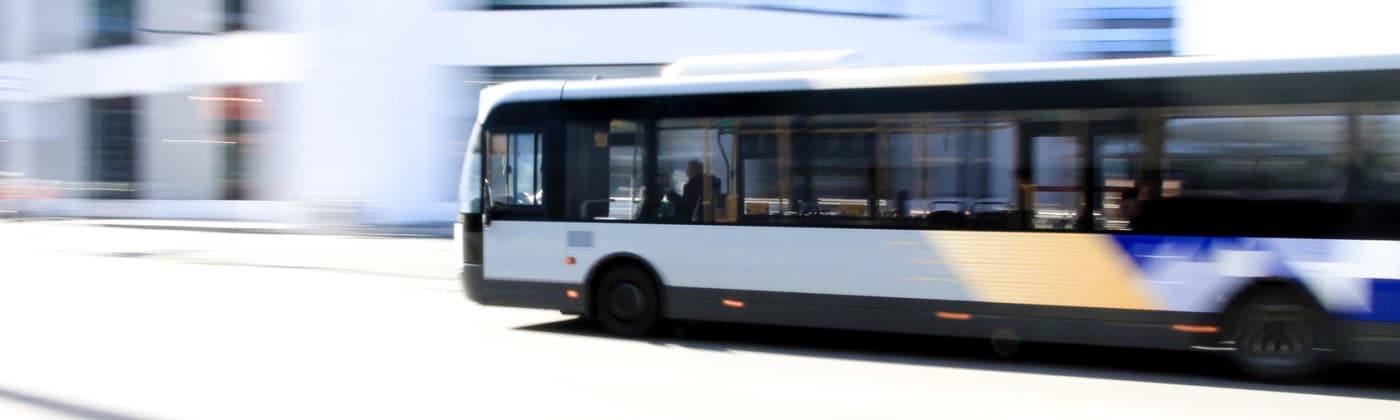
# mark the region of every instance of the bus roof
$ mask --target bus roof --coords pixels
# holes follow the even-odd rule
[[[1111,60],[1060,61],[995,64],[917,66],[689,76],[633,78],[580,81],[534,81],[505,83],[487,88],[482,95],[482,116],[497,103],[530,101],[620,98],[679,95],[779,92],[836,89],[900,87],[1089,80],[1138,79],[1146,78],[1336,72],[1400,69],[1400,54],[1243,58],[1237,57],[1171,57]]]

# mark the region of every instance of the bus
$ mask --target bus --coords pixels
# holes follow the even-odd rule
[[[643,336],[669,321],[741,323],[1112,346],[1220,352],[1247,374],[1268,380],[1304,379],[1335,362],[1395,363],[1400,349],[1400,55],[1240,59],[1182,57],[983,65],[792,69],[728,74],[670,67],[661,77],[606,80],[513,82],[485,88],[465,159],[457,231],[465,292],[479,304],[552,309],[593,319],[608,333]]]

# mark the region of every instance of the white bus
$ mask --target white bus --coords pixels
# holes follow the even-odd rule
[[[974,337],[1013,336],[1030,341],[1221,351],[1250,374],[1273,379],[1302,377],[1335,360],[1390,362],[1400,359],[1400,112],[1400,55],[1242,60],[1175,58],[969,66],[847,69],[704,75],[673,68],[658,78],[510,83],[486,88],[462,175],[459,227],[464,285],[471,299],[482,304],[544,308],[592,317],[609,333],[646,335],[668,320],[713,321]]]

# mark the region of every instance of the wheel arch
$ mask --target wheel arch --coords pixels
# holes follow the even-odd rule
[[[1241,302],[1260,294],[1281,291],[1289,294],[1298,299],[1303,303],[1330,317],[1330,313],[1317,297],[1315,293],[1298,279],[1278,276],[1271,276],[1252,279],[1245,282],[1231,293],[1227,299],[1223,300],[1218,308],[1217,313],[1223,314],[1235,307]]]

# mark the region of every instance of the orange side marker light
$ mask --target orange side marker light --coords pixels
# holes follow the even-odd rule
[[[566,290],[566,296],[571,299],[576,299],[580,297],[580,293],[576,290]]]
[[[567,265],[572,265],[576,264],[577,260],[573,257],[565,257],[563,262]]]
[[[741,308],[745,307],[745,303],[743,301],[728,299],[723,299],[721,303],[725,306],[735,308]]]
[[[948,312],[943,311],[939,311],[934,314],[939,318],[953,320],[972,320],[972,315],[968,313]]]
[[[1175,331],[1190,333],[1217,333],[1221,330],[1217,326],[1195,325],[1174,324],[1172,327]]]

